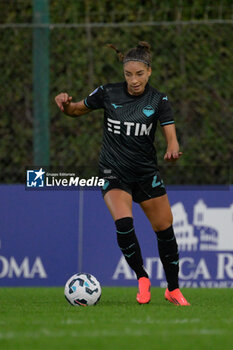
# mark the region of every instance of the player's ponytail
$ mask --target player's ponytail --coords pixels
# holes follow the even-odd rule
[[[136,47],[129,50],[125,55],[120,52],[114,45],[110,44],[106,45],[109,47],[115,50],[118,56],[119,60],[125,64],[126,62],[133,61],[137,61],[141,62],[145,64],[149,67],[151,67],[151,53],[150,49],[151,47],[149,43],[148,42],[140,41]]]
[[[118,56],[119,61],[123,62],[124,56],[113,44],[107,44],[107,47],[111,48],[116,51],[116,52]]]

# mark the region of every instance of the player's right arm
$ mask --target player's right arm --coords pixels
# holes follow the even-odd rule
[[[88,113],[91,112],[91,109],[87,108],[84,102],[84,100],[82,100],[78,102],[71,102],[73,98],[66,93],[59,93],[55,98],[55,102],[62,112],[69,116],[74,117],[80,116]]]

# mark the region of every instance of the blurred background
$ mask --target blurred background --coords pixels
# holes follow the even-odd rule
[[[115,53],[105,46],[110,42],[124,52],[133,47],[141,40],[150,42],[152,48],[153,58],[151,85],[168,95],[174,111],[178,136],[181,148],[184,154],[174,172],[174,166],[165,166],[163,160],[165,145],[161,131],[157,131],[156,142],[159,163],[167,183],[186,184],[232,184],[233,128],[233,66],[232,62],[233,42],[232,38],[233,8],[232,0],[205,1],[171,0],[160,1],[152,0],[0,0],[0,53],[1,57],[0,94],[0,182],[6,184],[25,183],[25,167],[41,165],[55,167],[60,166],[64,168],[96,166],[101,145],[103,116],[103,111],[99,110],[77,119],[68,118],[60,112],[54,101],[54,97],[61,92],[68,92],[75,102],[84,98],[100,85],[123,80],[122,64],[118,62]]]

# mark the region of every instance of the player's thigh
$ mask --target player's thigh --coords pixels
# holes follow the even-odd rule
[[[147,200],[140,203],[141,208],[142,208],[150,222],[154,231],[160,231],[164,230],[170,226],[172,225],[173,218],[170,205],[167,194],[165,194],[165,195]]]
[[[126,217],[133,217],[132,212],[132,196],[127,192],[120,189],[113,189],[109,191],[104,195],[104,200],[114,220],[115,221],[121,218]]]

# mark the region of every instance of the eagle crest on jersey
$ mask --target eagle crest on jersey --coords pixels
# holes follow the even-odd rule
[[[144,115],[146,115],[146,117],[149,117],[154,114],[155,111],[153,107],[149,105],[145,107],[144,106],[143,111]]]

